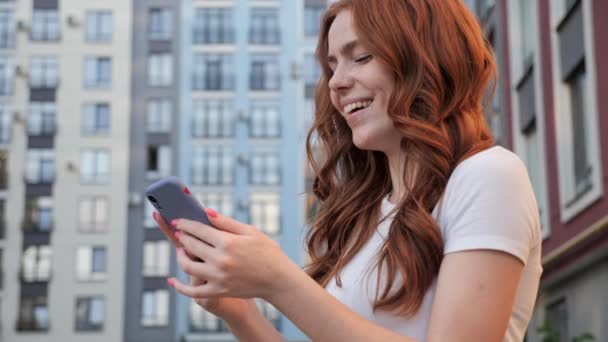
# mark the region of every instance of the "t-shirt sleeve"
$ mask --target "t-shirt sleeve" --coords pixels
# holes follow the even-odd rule
[[[443,206],[440,210],[439,222],[444,240],[444,253],[478,249],[499,250],[513,255],[526,264],[531,249],[540,236],[540,228],[538,207],[525,165],[516,155],[505,150],[499,150],[505,152],[497,153],[488,152],[479,157],[473,157],[465,161],[455,169],[447,185]]]

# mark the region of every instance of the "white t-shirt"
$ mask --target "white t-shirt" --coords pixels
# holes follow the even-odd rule
[[[444,254],[467,250],[484,249],[504,251],[520,259],[525,265],[522,274],[504,341],[512,342],[522,341],[534,307],[541,273],[541,237],[538,208],[525,166],[515,154],[501,147],[492,147],[469,158],[456,167],[449,180],[442,201],[433,211],[433,217],[438,221],[444,243]],[[342,287],[337,287],[334,277],[326,287],[327,291],[360,315],[374,323],[401,334],[424,342],[426,338],[436,286],[436,278],[426,294],[418,312],[409,319],[384,311],[372,311],[376,292],[377,270],[374,266],[377,253],[388,235],[392,217],[381,222],[370,239],[341,272]],[[395,206],[385,198],[382,203],[382,217],[390,216]]]

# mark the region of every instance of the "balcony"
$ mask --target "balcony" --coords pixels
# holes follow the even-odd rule
[[[1,171],[0,169],[0,191],[5,190],[7,190],[8,184],[8,175],[6,171]],[[6,165],[5,166],[6,168]]]
[[[250,74],[250,91],[276,91],[280,90],[280,74],[276,73],[275,74],[255,72]]]
[[[22,231],[26,233],[33,233],[31,234],[40,233],[48,233],[52,231],[54,227],[54,222],[50,220],[48,220],[41,222],[34,222],[29,220],[22,222]]]
[[[280,29],[249,29],[249,43],[253,45],[276,45],[280,44]]]
[[[206,28],[195,28],[193,31],[193,44],[235,44],[235,33],[232,28],[228,28],[217,30]]]

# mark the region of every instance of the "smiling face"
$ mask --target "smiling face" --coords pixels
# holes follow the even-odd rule
[[[352,20],[351,11],[346,10],[339,12],[328,31],[328,63],[333,73],[329,81],[330,95],[332,103],[347,122],[352,131],[353,143],[360,149],[381,151],[388,154],[399,149],[401,136],[388,115],[388,102],[394,88],[394,78],[390,70],[377,58],[359,42]]]

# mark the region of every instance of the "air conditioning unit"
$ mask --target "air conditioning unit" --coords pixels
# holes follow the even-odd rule
[[[142,195],[141,193],[135,192],[130,192],[128,198],[128,202],[129,206],[138,206],[142,204],[142,199],[143,201]]]
[[[244,199],[242,199],[237,201],[237,206],[239,210],[248,210],[250,205],[249,201]]]
[[[245,121],[245,122],[249,121],[250,117],[248,112],[244,110],[240,110],[237,112],[237,116],[240,121]]]
[[[290,66],[290,76],[292,80],[299,80],[302,76],[302,65],[296,62],[292,62]]]
[[[13,122],[19,124],[25,124],[26,120],[25,116],[20,113],[21,112],[16,111],[14,112],[13,113]]]
[[[244,154],[245,153],[239,153],[237,157],[237,162],[242,165],[248,165],[249,163],[249,157]]]
[[[29,78],[29,75],[27,71],[24,67],[20,65],[16,65],[15,68],[15,75],[18,77],[27,78],[25,79]]]
[[[67,25],[71,27],[79,27],[81,23],[80,24],[80,20],[75,16],[77,15],[68,15],[66,19]]]
[[[72,161],[68,161],[66,164],[66,170],[70,172],[75,172],[79,169],[78,168],[75,162]]]
[[[28,26],[26,21],[22,19],[20,19],[16,21],[16,29],[19,31],[29,31],[29,26]]]

